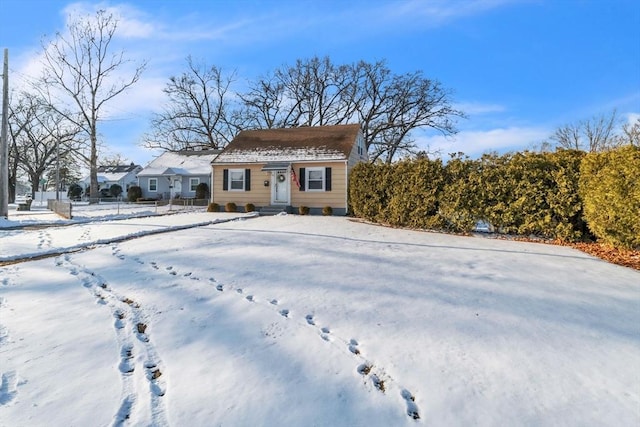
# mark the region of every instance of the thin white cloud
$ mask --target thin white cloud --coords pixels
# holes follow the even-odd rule
[[[545,140],[552,132],[548,129],[537,127],[515,127],[499,128],[487,130],[463,130],[453,137],[445,137],[440,135],[415,138],[419,146],[431,152],[440,152],[444,159],[451,153],[462,152],[471,157],[478,157],[485,153],[495,151],[500,153],[510,151],[521,151],[527,149]]]
[[[637,112],[630,112],[632,113],[627,113],[623,114],[623,117],[626,117],[628,125],[629,124],[633,124],[637,121],[640,120],[640,112],[636,113]]]
[[[376,15],[381,18],[393,20],[406,19],[410,21],[420,21],[423,25],[432,26],[442,25],[460,18],[484,13],[490,10],[498,8],[508,4],[519,3],[523,3],[523,0],[432,0],[428,1],[420,0],[411,0],[402,2],[387,2],[384,7],[377,10]]]
[[[504,112],[507,110],[505,106],[498,104],[490,104],[471,101],[472,102],[464,102],[457,103],[454,107],[459,110],[470,116],[480,115],[494,113],[499,113]]]
[[[78,2],[67,5],[62,12],[66,17],[66,25],[78,17],[90,16],[95,14],[98,10],[104,10],[118,21],[118,27],[114,37],[126,39],[143,39],[148,38],[161,31],[161,26],[157,23],[153,22],[147,15],[138,9],[128,4],[121,4],[111,5],[105,2],[95,3]]]

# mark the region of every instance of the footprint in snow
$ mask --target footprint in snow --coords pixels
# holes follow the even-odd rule
[[[1,377],[0,390],[0,405],[7,404],[15,398],[17,394],[18,379],[17,375],[15,371],[8,371],[10,372],[3,373]]]
[[[385,383],[384,380],[380,379],[376,374],[372,374],[371,377],[374,387],[383,393],[385,393],[386,389]]]
[[[305,317],[308,324],[313,326],[315,325],[314,316],[311,314],[309,314]]]
[[[322,327],[321,330],[321,338],[326,341],[330,341],[330,336],[329,338],[330,330],[328,327]]]
[[[254,296],[252,295],[248,295],[247,297],[246,295],[246,300],[251,301],[249,302],[254,302]]]
[[[135,368],[132,362],[133,356],[133,346],[127,345],[122,348],[121,353],[121,358],[122,356],[121,362],[119,366],[120,371],[124,374],[130,374],[134,372]]]
[[[135,331],[138,339],[143,342],[149,342],[149,339],[146,333],[147,325],[143,323],[137,323]]]
[[[135,396],[127,396],[122,402],[120,407],[116,416],[116,420],[113,426],[122,426],[130,417],[131,413],[135,400]]]
[[[288,318],[290,313],[288,309],[283,309],[279,312],[283,317]]]
[[[166,391],[166,387],[164,383],[161,379],[162,373],[159,367],[153,362],[145,362],[146,374],[147,378],[150,383],[150,389],[153,394],[160,397],[165,395]]]
[[[273,299],[269,302],[273,305],[278,305],[278,301],[277,299]]]
[[[360,354],[360,350],[358,348],[358,344],[357,340],[353,339],[351,339],[348,346],[350,352],[356,355],[358,355]]]
[[[222,284],[218,284],[216,287],[217,290],[222,292],[224,289],[223,285]]]
[[[404,389],[401,392],[401,396],[405,399],[407,406],[407,415],[415,420],[420,419],[419,411],[417,406],[415,403],[415,398],[408,390]]]
[[[117,310],[114,312],[114,316],[116,319],[114,323],[114,327],[118,329],[122,329],[125,325],[124,320],[125,316],[124,312],[120,311],[121,310]]]
[[[235,291],[239,294],[242,294],[243,292],[244,291],[240,288],[239,288]]]

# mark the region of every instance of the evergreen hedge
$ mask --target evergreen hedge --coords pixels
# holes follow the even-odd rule
[[[601,240],[614,246],[632,249],[640,249],[640,147],[629,145],[611,151],[596,153],[589,153],[582,162],[579,183],[580,195],[584,202],[584,214],[590,230]]]
[[[458,232],[468,232],[474,229],[478,220],[488,221],[499,233],[546,237],[566,241],[575,241],[593,238],[592,232],[604,241],[627,247],[640,246],[640,148],[626,147],[610,152],[585,156],[584,152],[572,150],[561,150],[551,153],[522,152],[502,155],[488,154],[475,161],[461,155],[453,156],[445,165],[439,160],[422,159],[401,161],[394,164],[358,164],[352,170],[349,189],[350,211],[356,216],[390,225]]]

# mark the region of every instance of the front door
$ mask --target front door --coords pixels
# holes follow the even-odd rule
[[[271,203],[274,204],[280,204],[289,205],[289,178],[287,170],[278,170],[276,171],[272,171],[272,177],[271,181],[272,183],[271,190],[272,188]]]

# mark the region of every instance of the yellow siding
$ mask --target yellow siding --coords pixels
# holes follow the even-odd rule
[[[338,208],[346,209],[346,161],[338,162],[302,163],[294,163],[293,166],[300,182],[303,178],[299,176],[299,171],[301,167],[307,168],[312,167],[332,167],[332,187],[331,191],[301,191],[293,184],[291,192],[291,205],[297,207],[302,205],[312,208],[322,208],[325,206],[330,206],[335,209]]]
[[[271,197],[270,186],[265,187],[263,181],[266,179],[270,180],[270,173],[261,171],[262,165],[252,165],[240,164],[238,165],[216,165],[213,169],[213,202],[223,206],[229,202],[234,202],[238,207],[242,207],[248,203],[252,203],[256,206],[269,206]],[[251,187],[250,191],[223,191],[223,169],[251,169]]]

